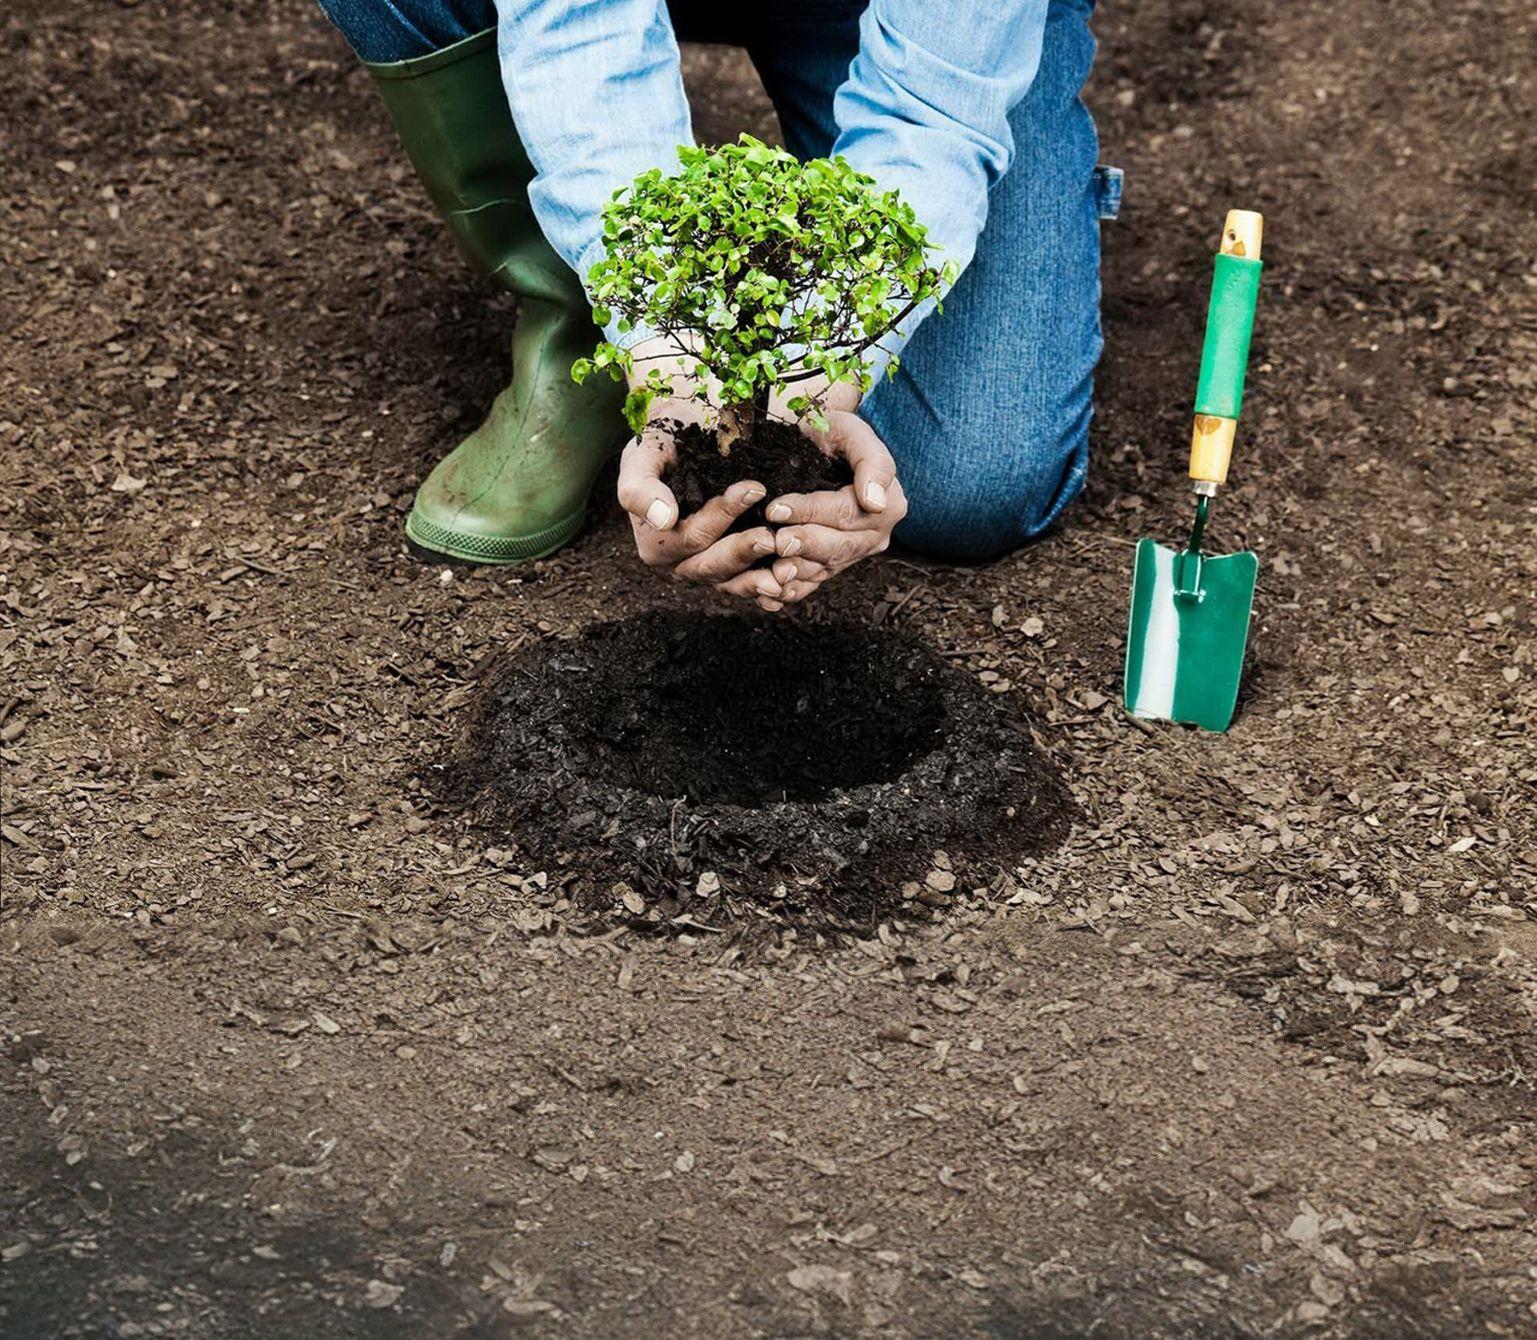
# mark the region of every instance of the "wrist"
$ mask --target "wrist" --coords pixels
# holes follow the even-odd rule
[[[862,395],[857,385],[849,382],[838,382],[830,385],[822,402],[824,410],[830,411],[853,412],[857,410],[862,400]]]
[[[693,397],[657,395],[647,408],[647,422],[651,425],[666,424],[687,425],[696,424],[710,426],[711,410]]]
[[[628,385],[632,391],[655,381],[653,374],[659,375],[665,389],[658,394],[657,401],[680,402],[694,395],[698,382],[699,361],[675,340],[664,336],[653,336],[637,344],[629,350],[631,362],[627,372]]]
[[[789,401],[802,396],[819,405],[824,412],[852,412],[858,408],[862,398],[858,387],[854,383],[844,382],[831,383],[825,376],[820,374],[775,391],[770,400],[770,414],[774,417],[804,425],[806,420],[789,409]]]

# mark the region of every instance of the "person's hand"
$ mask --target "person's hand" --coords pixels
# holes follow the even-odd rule
[[[619,477],[619,501],[630,517],[638,553],[645,564],[665,571],[676,580],[709,584],[726,594],[751,599],[770,613],[804,599],[833,574],[889,547],[891,533],[908,509],[890,453],[875,432],[853,412],[861,399],[856,387],[810,378],[793,389],[821,402],[828,427],[821,431],[802,418],[799,429],[826,455],[845,459],[854,473],[854,483],[839,490],[784,495],[771,503],[766,516],[779,530],[765,526],[727,535],[730,525],[766,496],[764,487],[755,480],[740,481],[681,521],[678,502],[662,478],[676,463],[676,426],[707,423],[707,410],[689,395],[691,357],[667,340],[655,339],[635,347],[635,367],[655,366],[672,379],[672,396],[657,397],[648,410],[648,428],[623,451]],[[770,414],[787,418],[789,391],[783,390],[770,401]],[[775,560],[768,569],[755,566],[770,555]]]
[[[826,409],[827,430],[820,430],[803,420],[800,428],[825,454],[845,459],[854,472],[853,483],[837,490],[787,494],[773,500],[765,511],[768,521],[773,524],[776,558],[771,570],[783,594],[774,601],[777,606],[802,600],[831,576],[889,547],[892,531],[906,514],[907,504],[891,454],[872,427],[850,410]]]
[[[706,424],[707,410],[693,397],[695,364],[691,355],[672,338],[654,337],[633,349],[632,389],[655,368],[671,381],[672,394],[651,401],[646,431],[629,443],[622,454],[618,484],[618,499],[630,517],[637,551],[643,562],[679,581],[709,584],[726,594],[755,601],[767,611],[780,610],[781,586],[771,570],[754,566],[774,554],[772,531],[762,526],[727,536],[728,527],[766,495],[764,485],[752,480],[740,481],[681,521],[677,499],[662,478],[678,461],[674,436],[678,425]]]
[[[751,479],[735,483],[689,516],[680,519],[678,502],[662,476],[676,464],[675,424],[700,423],[705,411],[692,400],[657,400],[652,404],[647,430],[628,444],[621,458],[618,485],[619,501],[629,515],[640,560],[679,581],[707,584],[726,594],[753,600],[770,612],[782,609],[784,590],[774,570],[754,566],[776,552],[773,532],[765,525],[727,535],[728,528],[745,512],[765,498],[765,486]]]

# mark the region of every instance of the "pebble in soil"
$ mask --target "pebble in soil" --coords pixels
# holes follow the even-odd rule
[[[564,876],[567,893],[591,910],[720,922],[742,902],[832,924],[868,924],[902,903],[901,885],[923,879],[938,849],[967,888],[1064,839],[1073,806],[1057,773],[1035,745],[1021,709],[903,634],[866,627],[747,617],[651,612],[522,650],[491,672],[464,747],[445,775],[444,795],[498,842],[513,842]]]

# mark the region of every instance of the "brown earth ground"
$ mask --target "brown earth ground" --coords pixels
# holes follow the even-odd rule
[[[1528,3],[1153,1],[1103,11],[1095,103],[1109,160],[1129,168],[1127,213],[1106,235],[1106,357],[1092,487],[1058,535],[1001,563],[956,569],[887,556],[832,584],[804,615],[899,625],[1030,708],[1083,813],[1062,849],[839,943],[760,914],[668,935],[590,923],[565,899],[558,852],[499,849],[429,807],[412,778],[458,740],[481,672],[501,650],[646,608],[709,604],[644,572],[610,502],[576,545],[531,570],[445,572],[404,556],[400,526],[417,479],[494,394],[510,309],[471,286],[396,148],[380,104],[336,37],[301,0],[59,6],[23,0],[4,15],[0,418],[4,813],[0,967],[0,1334],[10,1338],[602,1335],[1444,1336],[1537,1334],[1537,903],[1534,899],[1537,286],[1537,35]],[[1268,272],[1236,485],[1217,513],[1215,538],[1261,552],[1257,671],[1227,737],[1132,724],[1115,705],[1131,541],[1179,533],[1185,424],[1215,229],[1232,203],[1266,211]],[[688,54],[704,134],[773,130],[761,93],[734,52]]]

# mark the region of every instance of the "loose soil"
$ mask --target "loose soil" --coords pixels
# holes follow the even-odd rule
[[[404,163],[375,90],[313,8],[300,0],[63,5],[21,0],[3,11],[0,297],[0,1335],[54,1337],[955,1336],[1528,1337],[1537,1325],[1537,757],[1537,460],[1537,233],[1531,4],[1158,0],[1100,9],[1094,103],[1106,160],[1128,169],[1127,210],[1105,233],[1105,333],[1089,490],[1045,541],[990,566],[935,566],[892,552],[827,582],[791,626],[898,631],[1027,716],[1079,814],[1064,843],[903,902],[864,933],[824,931],[749,897],[632,926],[571,894],[587,858],[443,812],[421,776],[452,761],[508,657],[554,655],[644,612],[722,613],[713,596],[657,582],[610,501],[575,544],[529,569],[423,568],[400,543],[413,488],[504,385],[511,305],[474,286]],[[1256,665],[1235,730],[1220,738],[1128,720],[1115,704],[1134,538],[1177,539],[1189,517],[1183,466],[1211,258],[1224,208],[1266,211],[1267,263],[1241,442],[1211,541],[1261,554]],[[739,51],[690,49],[687,68],[701,135],[773,134],[772,114]]]
[[[1036,746],[1018,706],[947,664],[909,636],[860,626],[804,625],[770,618],[704,617],[668,612],[589,627],[574,641],[534,643],[492,674],[459,764],[447,770],[445,793],[499,838],[552,852],[574,902],[612,916],[666,925],[728,922],[743,897],[811,927],[874,930],[881,917],[954,888],[961,877],[981,883],[1065,837],[1073,803]]]
[[[683,514],[693,512],[710,499],[722,495],[731,484],[753,478],[766,489],[765,499],[740,516],[730,529],[743,530],[764,524],[766,507],[773,499],[787,494],[839,488],[853,480],[845,462],[824,456],[795,426],[766,419],[756,424],[752,433],[734,445],[729,455],[721,455],[713,432],[692,424],[677,435],[679,462],[671,483]]]

